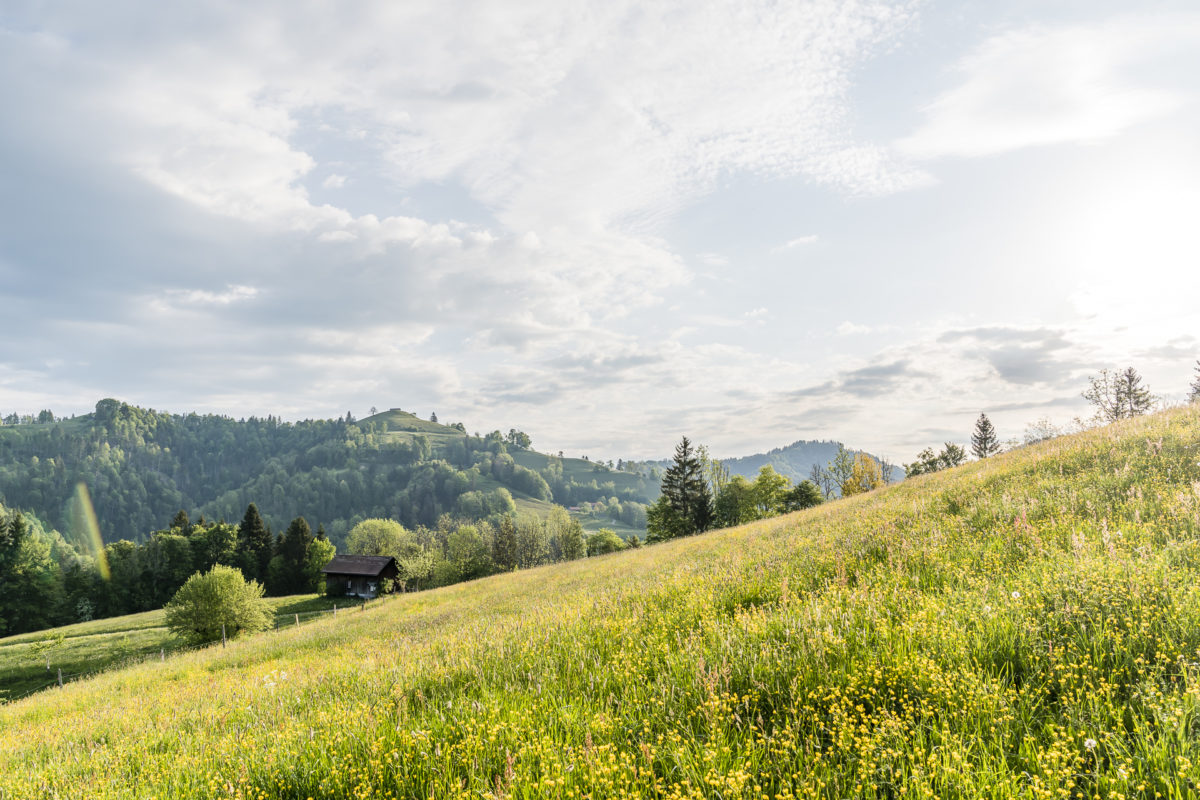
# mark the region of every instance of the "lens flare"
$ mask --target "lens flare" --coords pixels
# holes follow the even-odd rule
[[[71,506],[71,528],[75,543],[81,550],[93,556],[100,576],[105,580],[110,580],[110,572],[98,523],[88,489],[85,483],[79,482],[76,487]]]

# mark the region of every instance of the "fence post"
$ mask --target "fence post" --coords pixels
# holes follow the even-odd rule
[[[295,615],[295,625],[299,627],[299,617],[297,612]]]
[[[164,661],[165,663],[165,648],[160,648],[160,661]]]
[[[61,689],[63,686],[63,678],[61,666],[58,670],[58,685]]]
[[[223,622],[221,627],[222,631],[222,644],[223,648],[226,647],[226,627]]]
[[[335,603],[333,606],[333,617],[336,618],[337,609],[337,605]]]

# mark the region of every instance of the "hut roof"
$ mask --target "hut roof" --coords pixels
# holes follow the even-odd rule
[[[375,577],[381,574],[390,564],[394,563],[394,558],[390,556],[337,555],[321,570],[326,574],[331,574]]]

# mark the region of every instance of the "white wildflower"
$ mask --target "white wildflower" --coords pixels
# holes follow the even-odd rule
[[[1089,751],[1093,751],[1097,747],[1098,743],[1094,738],[1087,738],[1084,742],[1084,747]]]

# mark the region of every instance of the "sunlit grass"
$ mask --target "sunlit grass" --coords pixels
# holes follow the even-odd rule
[[[657,797],[758,798],[859,797],[998,798],[1191,797],[1200,778],[1200,448],[1200,414],[1193,408],[1093,431],[783,518],[676,542],[391,599],[373,608],[115,672],[0,708],[0,797]]]

